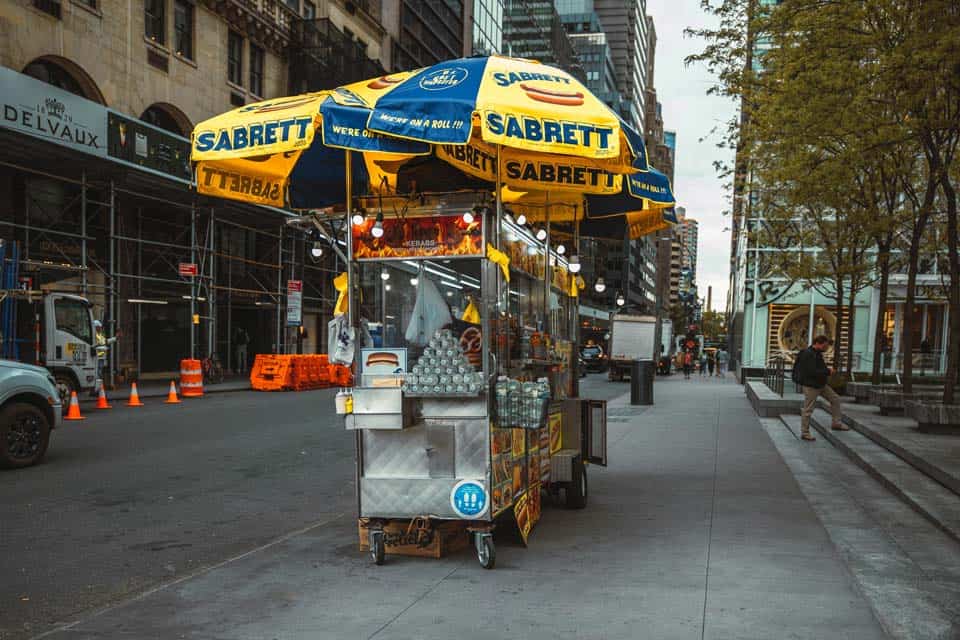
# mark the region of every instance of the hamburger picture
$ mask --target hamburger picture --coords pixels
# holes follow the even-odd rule
[[[397,78],[387,75],[376,79],[368,83],[367,88],[375,90],[380,90],[385,89],[402,82],[402,78]]]
[[[390,374],[403,372],[404,368],[401,364],[400,357],[397,353],[388,351],[373,351],[366,354],[363,361],[364,373],[371,373]]]

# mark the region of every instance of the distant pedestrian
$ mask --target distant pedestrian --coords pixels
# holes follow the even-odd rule
[[[716,359],[715,353],[711,353],[706,357],[708,357],[707,364],[708,372],[711,377],[714,375],[714,371],[716,364]]]
[[[839,431],[846,431],[850,428],[842,423],[841,403],[838,394],[826,383],[833,370],[825,364],[823,354],[833,342],[826,336],[820,335],[815,338],[812,345],[798,353],[792,376],[794,381],[803,387],[804,398],[801,419],[801,439],[812,442],[817,439],[810,433],[809,420],[816,406],[818,397],[823,396],[830,402],[832,418],[831,429]]]
[[[727,366],[729,359],[729,355],[725,349],[721,348],[716,355],[716,375],[721,378],[725,375]]]
[[[701,377],[706,375],[708,359],[706,353],[701,353],[699,361],[699,373]]]
[[[234,333],[233,344],[236,358],[235,365],[235,369],[238,374],[242,374],[246,373],[248,358],[248,354],[247,350],[249,342],[249,335],[243,327],[238,327]]]
[[[684,355],[683,364],[683,370],[685,379],[690,379],[693,366],[693,356],[691,352],[687,351]]]

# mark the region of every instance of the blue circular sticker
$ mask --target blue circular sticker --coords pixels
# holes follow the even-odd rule
[[[451,506],[458,515],[465,518],[473,518],[481,515],[486,512],[488,504],[487,493],[483,485],[476,481],[470,480],[462,480],[456,484],[451,492]]]

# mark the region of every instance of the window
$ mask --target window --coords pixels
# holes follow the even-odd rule
[[[251,44],[250,47],[250,79],[249,90],[255,95],[260,97],[264,96],[263,87],[264,59],[264,51],[261,47]]]
[[[165,44],[165,0],[145,0],[145,36],[149,39],[159,44]]]
[[[315,19],[316,15],[316,7],[314,3],[308,0],[304,0],[303,5],[303,17],[307,19]]]
[[[228,31],[228,80],[237,85],[242,85],[242,65],[243,39],[240,35],[233,31]]]
[[[194,8],[191,3],[184,0],[174,0],[174,49],[177,54],[188,59],[193,60]]]
[[[88,344],[93,344],[93,336],[89,311],[86,303],[74,299],[63,298],[55,300],[55,318],[57,329],[66,332]]]

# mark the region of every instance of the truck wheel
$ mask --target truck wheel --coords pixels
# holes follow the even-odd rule
[[[50,425],[46,415],[34,405],[22,402],[9,404],[0,411],[0,468],[21,468],[36,464],[43,458],[49,445]]]
[[[579,457],[573,460],[572,465],[572,477],[565,490],[565,503],[567,508],[572,509],[582,509],[586,507],[588,494],[588,486],[585,465]]]
[[[57,389],[60,395],[62,409],[65,414],[69,408],[72,392],[79,392],[78,386],[73,377],[67,373],[57,372],[54,375]]]

